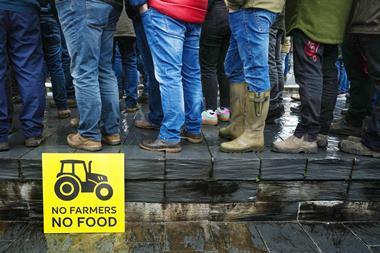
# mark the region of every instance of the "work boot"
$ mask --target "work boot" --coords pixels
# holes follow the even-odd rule
[[[342,118],[332,123],[330,129],[330,133],[340,135],[355,136],[360,137],[362,133],[362,127],[357,127],[353,126],[346,121],[345,117]]]
[[[120,134],[115,134],[111,135],[103,135],[102,140],[102,142],[108,145],[113,146],[120,145],[121,143],[121,139]]]
[[[229,126],[219,129],[219,137],[227,139],[235,139],[239,137],[243,133],[244,129],[244,110],[247,91],[247,83],[240,83],[238,84],[234,84],[230,85],[230,93],[231,113],[231,117]]]
[[[272,151],[276,152],[285,153],[317,153],[318,150],[317,141],[309,142],[311,141],[306,141],[304,135],[301,139],[293,135],[288,138],[284,140],[278,140],[274,142],[272,147]]]
[[[43,138],[42,136],[38,136],[36,137],[31,137],[26,139],[25,142],[25,146],[30,148],[37,147],[42,143],[44,139]]]
[[[363,156],[367,156],[371,157],[380,158],[380,152],[378,152],[371,150],[365,146],[360,142],[352,141],[348,139],[349,140],[343,140],[339,143],[339,147],[341,151],[351,154],[353,154]]]
[[[328,145],[328,137],[327,135],[319,134],[318,133],[317,140],[317,146],[320,148],[326,148]]]
[[[67,99],[67,104],[69,108],[76,108],[77,107],[77,103],[75,99],[71,98],[69,99]]]
[[[83,137],[78,133],[76,134],[69,134],[67,137],[67,142],[69,146],[73,148],[82,150],[94,152],[92,151],[98,151],[102,149],[102,146],[100,141],[94,141],[87,138]]]
[[[71,110],[67,109],[63,109],[65,110],[59,110],[57,111],[57,115],[59,119],[65,119],[70,117],[71,115]]]
[[[221,151],[226,152],[238,152],[238,153],[254,151],[264,151],[264,134],[265,122],[268,112],[269,108],[270,92],[264,92],[260,93],[254,92],[247,92],[246,95],[244,119],[245,127],[244,132],[239,137],[234,140],[230,142],[226,142],[221,144]]]
[[[134,123],[135,127],[143,129],[156,130],[160,129],[159,128],[159,126],[154,125],[154,124],[147,119],[148,118],[143,117],[142,119],[137,120],[136,119]]]
[[[183,130],[180,135],[182,139],[189,141],[190,143],[197,144],[202,143],[203,139],[203,138],[202,134],[198,134],[188,133],[187,131]]]
[[[181,143],[174,143],[168,142],[158,139],[157,139],[154,141],[145,140],[139,145],[142,149],[150,151],[165,151],[169,153],[176,153],[181,152],[182,148],[180,144]]]
[[[0,145],[0,152],[3,151],[8,151],[10,148],[10,146],[8,142],[1,142]]]

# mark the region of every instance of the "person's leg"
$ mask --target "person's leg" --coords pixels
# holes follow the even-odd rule
[[[8,64],[6,52],[6,41],[8,30],[10,27],[9,20],[8,16],[9,16],[8,12],[0,10],[0,151],[9,149],[9,145],[7,144],[8,140],[9,128],[9,117],[10,117],[8,109],[9,107],[9,102],[11,102],[11,97],[9,94],[7,87],[8,86],[6,77],[8,68]]]
[[[43,70],[44,68],[44,58],[40,30],[40,21],[39,14],[10,12],[9,23],[11,27],[8,37],[9,55],[10,59],[13,64],[16,77],[19,86],[19,90],[23,105],[23,110],[20,116],[23,133],[26,139],[26,146],[36,146],[40,144],[43,130],[43,123],[45,104],[45,90]],[[39,140],[34,141],[37,137]]]
[[[183,46],[182,69],[182,77],[184,97],[185,107],[185,131],[187,135],[192,136],[200,141],[202,140],[201,133],[201,127],[202,119],[201,115],[202,109],[202,95],[201,72],[199,62],[199,40],[201,32],[201,26],[193,24],[186,24],[187,29]]]
[[[335,107],[337,99],[339,86],[338,79],[338,72],[335,64],[338,58],[338,45],[327,45],[324,47],[322,67],[323,77],[323,87],[321,104],[320,119],[320,134],[327,135],[329,132],[330,126],[333,120],[333,114]]]
[[[120,13],[107,5],[103,11],[108,14],[109,19],[105,29],[104,27],[100,40],[101,42],[100,48],[99,69],[99,83],[101,102],[101,129],[103,136],[103,140],[105,143],[115,145],[120,144],[119,127],[120,119],[119,96],[119,92],[117,80],[114,72],[112,68],[113,42],[113,37],[117,21],[120,15]],[[114,139],[110,137],[114,135]]]
[[[71,61],[66,42],[66,41],[61,28],[61,43],[62,52],[61,56],[62,64],[65,76],[66,87],[67,99],[72,101],[71,102],[70,106],[74,106],[75,96],[75,91],[73,83],[73,79],[71,75],[70,68],[70,63]]]
[[[277,105],[277,97],[279,90],[279,79],[277,71],[277,65],[276,58],[277,50],[277,46],[278,38],[277,40],[278,29],[272,28],[270,29],[269,38],[269,55],[268,59],[269,63],[269,74],[271,90],[270,95],[270,111],[276,109]]]
[[[137,64],[136,41],[136,37],[124,37],[119,40],[119,47],[122,59],[123,70],[124,74],[124,86],[126,98],[126,106],[128,112],[128,108],[132,112],[137,110],[137,93],[138,77]]]
[[[220,103],[220,107],[225,108],[230,108],[230,88],[228,79],[225,73],[224,64],[229,46],[230,36],[230,32],[229,31],[225,33],[225,37],[222,41],[222,45],[221,50],[219,54],[218,67],[217,73],[218,77],[219,89]]]
[[[60,26],[53,14],[51,15],[41,15],[41,28],[43,47],[45,55],[45,59],[48,71],[50,74],[52,86],[53,96],[55,103],[57,107],[58,111],[63,111],[68,109],[67,104],[67,98],[65,77],[62,63],[61,36]],[[71,116],[68,113],[67,116]]]
[[[146,125],[151,126],[151,128],[158,128],[161,124],[163,117],[162,102],[161,104],[160,86],[155,75],[155,71],[150,48],[147,39],[143,23],[140,19],[134,19],[133,22],[136,35],[136,44],[141,54],[145,70],[147,74],[148,82],[148,92],[149,108],[148,121]],[[135,124],[137,127],[137,120]]]

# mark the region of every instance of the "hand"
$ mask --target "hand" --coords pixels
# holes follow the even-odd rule
[[[148,4],[145,4],[139,7],[139,13],[141,14],[147,11],[148,9]]]

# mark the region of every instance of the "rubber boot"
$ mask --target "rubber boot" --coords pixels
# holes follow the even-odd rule
[[[245,117],[245,129],[242,135],[236,139],[230,142],[222,143],[221,146],[221,151],[235,153],[233,152],[240,153],[254,151],[264,151],[264,135],[265,121],[268,115],[270,96],[270,92],[256,93],[258,92],[247,92],[246,96]]]
[[[232,140],[237,138],[243,133],[244,129],[244,111],[245,99],[248,85],[245,83],[240,83],[236,84],[230,84],[230,93],[231,113],[231,117],[229,126],[219,129],[219,137]]]

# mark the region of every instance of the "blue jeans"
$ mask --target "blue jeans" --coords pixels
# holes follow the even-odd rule
[[[265,92],[270,90],[269,71],[268,59],[269,51],[269,33],[271,25],[275,21],[277,14],[261,9],[243,9],[229,14],[231,33],[230,45],[225,62],[225,72],[231,84],[247,82],[248,86],[248,90],[256,92]]]
[[[73,82],[73,78],[72,78],[70,69],[71,67],[71,61],[67,47],[66,42],[66,41],[63,34],[62,29],[61,29],[62,55],[61,54],[62,64],[65,76],[67,98],[70,99],[75,99],[75,92]]]
[[[7,95],[6,73],[7,71],[7,54],[13,66],[17,82],[19,85],[19,92],[22,100],[23,108],[20,117],[23,133],[26,138],[41,136],[43,129],[43,121],[45,105],[45,95],[44,76],[43,72],[44,68],[44,62],[40,30],[40,21],[38,13],[22,13],[0,10],[0,142],[5,142],[8,140],[9,126],[9,119],[11,115],[8,114],[8,101],[12,98]]]
[[[141,19],[137,18],[133,20],[133,23],[136,35],[136,44],[139,51],[140,52],[144,67],[144,69],[147,74],[146,76],[148,80],[147,84],[148,88],[149,110],[148,118],[151,123],[156,126],[160,126],[163,118],[163,114],[159,84],[155,76],[155,72],[153,62],[151,51],[149,47],[143,23],[142,23]]]
[[[62,110],[67,109],[67,102],[66,83],[64,71],[62,61],[62,51],[61,32],[60,25],[56,17],[52,14],[45,14],[40,16],[41,30],[43,46],[47,68],[51,78],[53,97],[58,110]]]
[[[200,67],[199,64],[199,43],[201,31],[201,25],[191,24],[176,20],[161,13],[152,8],[142,14],[143,22],[155,65],[155,74],[160,86],[162,106],[164,115],[160,130],[159,139],[169,142],[180,142],[180,131],[182,127],[189,133],[196,134],[200,134],[201,128],[202,92]]]
[[[129,108],[136,107],[137,103],[137,91],[138,79],[137,62],[136,41],[136,37],[116,37],[115,40],[117,43],[121,57],[122,69],[122,87],[125,91],[126,99],[126,107]]]
[[[116,78],[112,66],[113,42],[113,36],[117,20],[120,15],[120,11],[116,10],[112,5],[98,0],[64,0],[55,2],[71,59],[71,72],[74,83],[78,109],[80,117],[78,131],[81,136],[97,141],[101,140],[101,133],[110,135],[119,133],[119,119],[120,115],[118,87]]]

